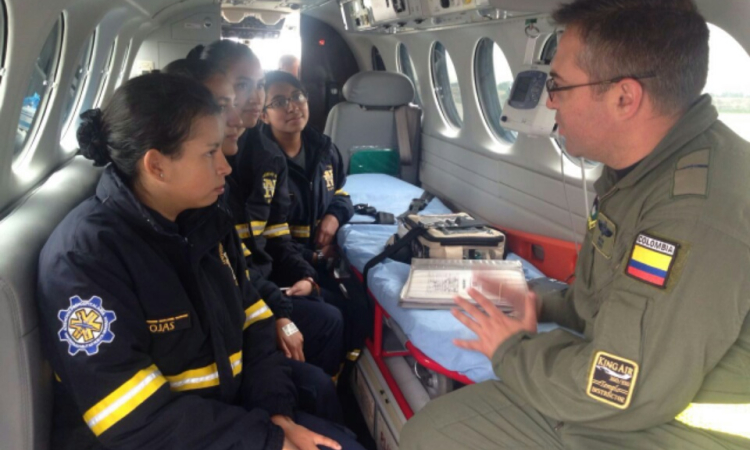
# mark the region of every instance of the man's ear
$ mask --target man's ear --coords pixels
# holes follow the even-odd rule
[[[645,92],[643,87],[637,80],[630,78],[626,78],[615,85],[614,93],[616,96],[614,99],[615,104],[616,116],[624,120],[628,120],[637,114],[643,106]]]
[[[157,181],[165,181],[169,175],[166,163],[166,158],[161,152],[156,149],[150,149],[145,154],[142,160],[143,167],[142,168],[142,176],[144,176]]]

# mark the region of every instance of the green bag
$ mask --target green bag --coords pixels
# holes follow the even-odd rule
[[[389,148],[383,148],[371,146],[365,147],[354,147],[350,150],[351,154],[349,164],[349,174],[376,173],[389,174],[387,175],[398,176],[400,172],[400,156],[398,150]]]

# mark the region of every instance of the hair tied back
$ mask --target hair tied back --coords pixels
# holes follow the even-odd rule
[[[98,108],[94,108],[86,111],[80,115],[82,121],[77,131],[77,137],[81,154],[88,159],[93,160],[95,166],[103,166],[111,161],[108,146],[102,110]]]

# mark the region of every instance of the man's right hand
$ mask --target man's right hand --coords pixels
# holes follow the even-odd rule
[[[286,318],[276,319],[277,335],[277,345],[280,350],[283,351],[288,358],[303,362],[305,361],[303,347],[304,339],[302,333],[298,331],[289,336],[286,335],[282,328],[288,324],[292,323],[290,319]]]
[[[276,415],[271,418],[272,422],[282,428],[285,436],[282,450],[319,450],[318,445],[326,446],[335,450],[341,450],[341,444],[329,438],[314,432],[302,426],[295,424],[289,417]]]

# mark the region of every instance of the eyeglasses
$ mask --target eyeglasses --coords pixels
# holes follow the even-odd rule
[[[640,76],[632,76],[634,75],[621,76],[608,80],[594,82],[582,84],[566,86],[558,86],[554,78],[549,78],[545,84],[550,100],[553,101],[555,92],[570,90],[581,87],[592,86],[617,83],[625,79],[630,79],[639,80],[657,77],[652,73],[651,73]]]
[[[294,103],[295,105],[300,106],[307,102],[307,96],[302,92],[296,92],[288,98],[284,97],[276,98],[268,104],[264,106],[264,110],[271,109],[287,109],[290,103]]]

